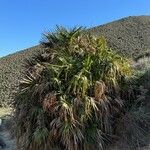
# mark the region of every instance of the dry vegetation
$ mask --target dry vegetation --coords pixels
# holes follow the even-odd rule
[[[146,145],[149,140],[150,122],[150,118],[148,106],[149,102],[147,98],[149,91],[144,83],[139,84],[142,79],[146,79],[147,71],[145,70],[137,72],[137,70],[140,65],[141,61],[137,60],[136,72],[132,71],[131,67],[128,60],[122,57],[108,47],[104,38],[100,37],[96,38],[88,34],[83,34],[81,28],[76,28],[70,31],[63,28],[57,28],[56,32],[44,34],[45,38],[43,44],[47,49],[44,53],[29,60],[26,66],[26,77],[21,81],[19,90],[16,96],[14,106],[16,110],[15,116],[16,134],[19,145],[26,149],[34,150],[38,149],[40,150],[47,149],[69,150],[94,149],[99,150],[106,149],[111,146],[111,143],[117,143],[117,147],[121,149],[125,148],[129,150],[137,149],[144,145]],[[145,58],[142,62],[146,64],[148,58]]]
[[[58,149],[83,149],[83,147],[87,150],[93,148],[98,150],[104,148],[114,141],[119,149],[131,150],[135,150],[142,146],[146,145],[150,140],[150,89],[150,38],[150,17],[145,16],[139,17],[129,17],[101,26],[86,30],[98,39],[102,45],[100,49],[92,37],[87,39],[84,37],[72,41],[71,49],[81,50],[76,52],[62,51],[62,47],[68,42],[66,37],[62,40],[58,40],[55,34],[50,33],[46,36],[44,46],[48,47],[47,50],[40,46],[33,47],[29,49],[1,58],[0,59],[0,105],[5,107],[11,105],[14,94],[21,89],[15,100],[14,106],[17,108],[16,114],[16,126],[18,130],[17,135],[19,145],[24,144],[24,148],[34,150],[42,148],[44,144],[46,149],[54,147]],[[122,57],[124,55],[132,60],[132,65],[135,70],[135,72],[129,80],[123,80],[130,74],[121,68],[127,67],[128,61]],[[99,55],[93,55],[91,51],[98,49],[100,53],[104,52],[107,57],[99,58],[102,62],[96,61]],[[108,41],[108,45],[113,49],[119,52],[121,56],[110,50],[106,45],[105,40],[100,39],[98,35],[104,35]],[[7,109],[1,109],[0,118],[6,114],[11,111]],[[19,90],[19,81],[26,75],[26,79],[22,83]],[[102,73],[98,72],[97,68],[100,65],[103,69]],[[115,60],[114,66],[109,64],[112,60],[112,56]],[[126,64],[121,66],[120,59]],[[24,67],[26,57],[29,60]],[[78,103],[77,99],[83,100],[82,103]],[[107,64],[101,66],[101,62]],[[89,82],[92,76],[93,82]],[[117,71],[113,68],[122,69]],[[101,120],[97,119],[98,115]],[[51,145],[48,144],[50,139]],[[72,70],[69,66],[73,66]],[[96,100],[101,99],[101,102]],[[120,73],[121,77],[117,75]],[[107,53],[106,49],[110,52]],[[87,55],[90,51],[88,58]],[[90,66],[91,64],[96,66]],[[61,54],[58,49],[62,52]],[[113,74],[117,72],[118,74]]]
[[[8,115],[11,115],[12,111],[12,109],[10,108],[0,108],[0,118],[3,118]]]

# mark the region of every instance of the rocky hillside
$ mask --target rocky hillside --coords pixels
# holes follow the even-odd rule
[[[142,54],[150,49],[150,16],[141,16],[137,17],[129,17],[118,20],[104,25],[95,27],[91,29],[89,29],[89,31],[98,36],[101,35],[105,36],[110,46],[114,49],[122,52],[123,53],[128,54],[128,56],[134,57],[134,58]]]
[[[3,106],[7,106],[11,101],[13,93],[15,92],[16,86],[17,85],[19,80],[23,74],[23,70],[24,60],[29,57],[30,57],[34,54],[38,53],[41,48],[39,47],[41,46],[36,46],[31,48],[12,54],[2,58],[0,58],[0,107]]]
[[[122,53],[132,57],[133,58],[135,58],[142,54],[146,52],[149,52],[150,48],[150,16],[141,16],[137,17],[130,17],[124,18],[120,20],[115,21],[101,26],[99,26],[89,29],[90,32],[97,36],[102,35],[107,39],[109,45],[115,50],[117,50]]]
[[[92,28],[87,30],[89,32],[97,36],[101,35],[105,36],[108,42],[108,43],[112,48],[112,49],[116,50],[129,57],[134,58],[139,57],[139,55],[141,55],[149,53],[150,45],[150,16],[140,16],[138,17],[129,17],[118,20],[110,23]],[[36,46],[27,49],[7,56],[2,58],[0,58],[0,106],[6,106],[10,104],[12,95],[15,91],[14,91],[16,86],[18,83],[18,79],[20,79],[23,74],[23,63],[25,59],[31,57],[32,55],[37,53],[41,50],[41,46]]]

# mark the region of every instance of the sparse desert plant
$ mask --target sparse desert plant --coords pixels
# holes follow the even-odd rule
[[[39,56],[27,61],[27,69],[25,78],[20,83],[20,88],[15,99],[14,106],[16,110],[15,115],[16,134],[18,141],[18,145],[22,145],[23,149],[34,150],[48,150],[53,149],[64,150],[62,149],[71,150],[79,150],[83,149],[87,150],[94,149],[102,149],[110,142],[114,135],[114,124],[123,110],[123,105],[125,100],[121,88],[126,85],[128,79],[132,73],[130,66],[127,60],[123,58],[107,46],[106,41],[103,37],[98,37],[96,38],[88,34],[83,33],[82,28],[76,28],[69,30],[58,27],[55,33],[47,33],[44,35],[45,39],[41,42],[46,48],[46,52]]]
[[[135,108],[133,105],[133,108],[128,112],[119,120],[118,127],[116,130],[117,133],[119,130],[119,134],[118,137],[120,137],[118,141],[115,143],[116,149],[120,149],[127,150],[125,149],[131,150],[135,150],[139,149],[143,146],[146,146],[149,142],[150,138],[149,134],[150,130],[149,125],[150,127],[150,113],[145,111],[145,108],[143,107]]]
[[[145,71],[149,69],[150,69],[150,57],[143,57],[139,59],[134,63],[134,67],[139,70],[141,71]]]
[[[149,107],[148,105],[149,101],[147,98],[147,93],[150,91],[146,89],[145,90],[144,86],[140,86],[138,90],[137,88],[138,93],[136,96],[137,99],[133,101],[131,108],[126,110],[125,114],[121,117],[120,118],[117,124],[116,132],[118,132],[120,138],[116,145],[120,148],[118,149],[126,149],[130,150],[135,149],[135,150],[140,148],[142,146],[148,145],[146,144],[149,143],[150,137],[149,133],[150,131],[150,113],[149,109],[145,109]]]

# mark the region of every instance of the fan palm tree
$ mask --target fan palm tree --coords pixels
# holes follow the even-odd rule
[[[123,103],[123,99],[121,95],[121,85],[131,76],[131,69],[128,61],[107,47],[106,40],[102,37],[96,38],[88,34],[84,33],[82,28],[75,28],[71,30],[66,30],[68,29],[58,27],[56,31],[57,32],[44,34],[44,39],[42,43],[46,48],[51,49],[40,56],[40,61],[34,57],[32,60],[34,63],[29,62],[27,70],[26,76],[20,83],[20,89],[15,99],[16,117],[16,135],[20,146],[21,142],[24,149],[39,150],[44,150],[56,149],[60,150],[67,149],[65,150],[99,149],[103,149],[104,145],[110,142],[113,135],[113,123],[115,119],[115,115],[120,113]]]

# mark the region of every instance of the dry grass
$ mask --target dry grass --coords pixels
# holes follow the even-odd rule
[[[0,108],[0,118],[2,118],[6,116],[11,115],[12,111],[12,108]]]

